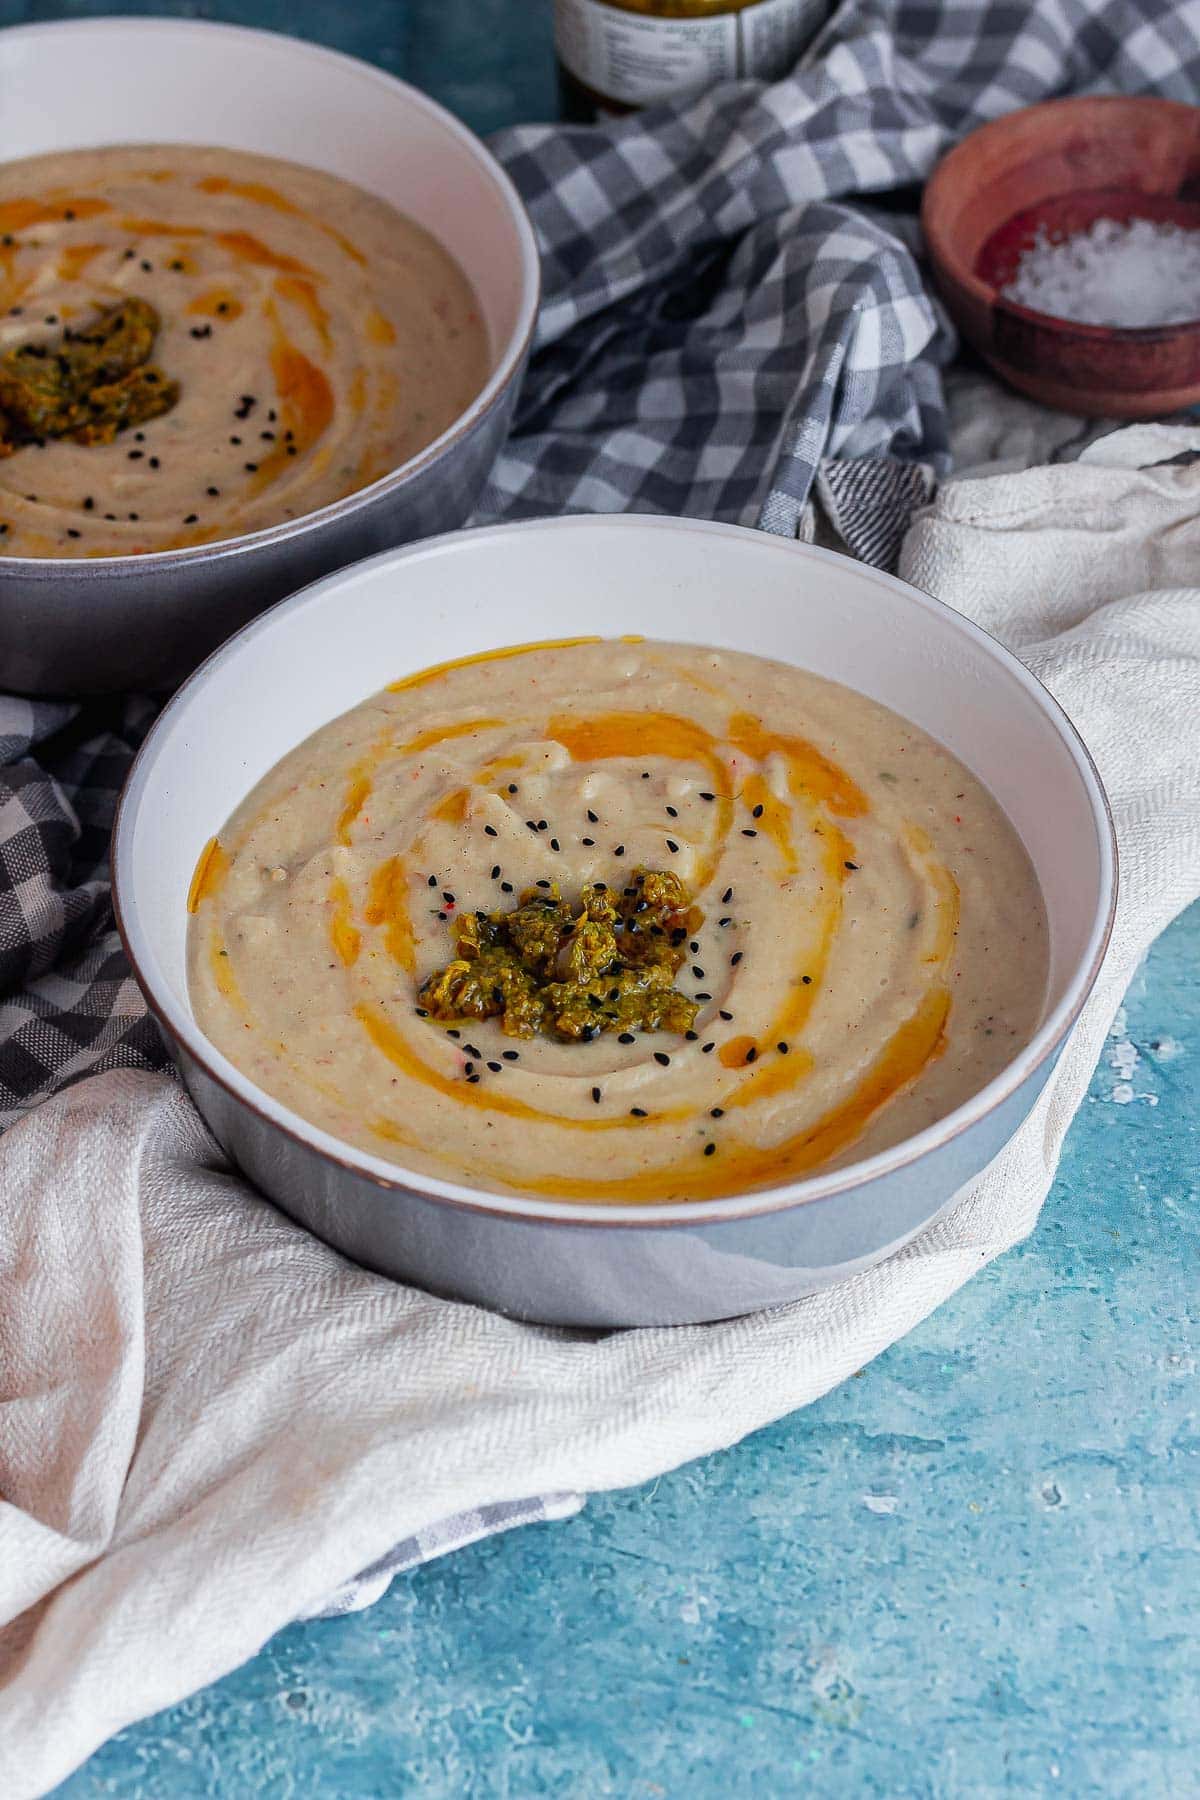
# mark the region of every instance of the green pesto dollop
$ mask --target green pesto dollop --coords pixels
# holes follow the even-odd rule
[[[423,981],[418,1001],[432,1018],[445,1022],[498,1018],[505,1035],[528,1039],[539,1033],[564,1041],[590,1041],[606,1031],[689,1031],[700,1004],[673,987],[674,976],[686,958],[686,943],[704,918],[675,874],[638,867],[619,890],[600,882],[583,887],[577,907],[562,898],[557,885],[524,890],[516,907],[508,911],[470,913],[454,921],[455,958]]]
[[[0,455],[7,455],[23,445],[65,436],[86,445],[112,442],[118,432],[169,411],[177,401],[180,387],[149,362],[160,324],[158,312],[147,302],[132,296],[100,313],[83,331],[66,330],[57,342],[26,343],[0,354]]]

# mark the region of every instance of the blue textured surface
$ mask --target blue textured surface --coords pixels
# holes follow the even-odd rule
[[[1200,1105],[1200,907],[1163,938],[1134,984],[1033,1239],[985,1271],[925,1325],[824,1401],[736,1447],[636,1491],[593,1499],[579,1519],[497,1538],[405,1577],[368,1613],[285,1630],[251,1664],[178,1708],[122,1733],[58,1792],[66,1797],[378,1795],[703,1797],[731,1793],[879,1796],[1200,1794],[1200,1429],[1196,1420],[1197,1182]],[[552,112],[552,75],[544,0],[374,0],[139,8],[174,11],[291,29],[373,58],[418,82],[481,129]],[[45,7],[0,0],[0,22],[103,11],[94,4]]]

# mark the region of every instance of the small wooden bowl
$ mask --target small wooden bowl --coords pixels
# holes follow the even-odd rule
[[[1132,329],[1072,323],[1006,300],[999,294],[1041,228],[1055,240],[1087,229],[1095,220],[1146,218],[1200,229],[1200,107],[1155,98],[1081,97],[1048,102],[1017,111],[974,131],[939,163],[924,192],[922,223],[936,284],[958,329],[1005,381],[1049,407],[1083,415],[1149,418],[1200,402],[1200,293],[1194,322]]]

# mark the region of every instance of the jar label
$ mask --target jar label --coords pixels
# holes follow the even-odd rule
[[[602,97],[638,106],[727,80],[750,77],[773,80],[788,72],[825,18],[827,0],[759,0],[737,12],[696,19],[650,16],[617,9],[600,0],[555,0],[555,40],[557,52],[567,71]]]

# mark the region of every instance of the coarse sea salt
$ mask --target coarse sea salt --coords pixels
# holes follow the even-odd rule
[[[1100,218],[1087,231],[1053,242],[1042,228],[1002,292],[1006,298],[1043,313],[1074,322],[1129,328],[1169,325],[1200,318],[1200,230],[1139,218],[1125,224]]]

